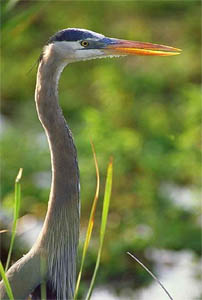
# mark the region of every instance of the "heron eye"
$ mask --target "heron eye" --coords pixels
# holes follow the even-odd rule
[[[81,46],[86,47],[89,45],[89,42],[84,40],[85,41],[81,41],[80,45],[81,43]]]

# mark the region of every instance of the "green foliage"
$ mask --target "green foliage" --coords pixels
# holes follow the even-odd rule
[[[175,57],[126,57],[118,59],[95,60],[69,65],[62,75],[59,88],[61,105],[68,123],[73,131],[78,152],[81,177],[82,211],[81,228],[81,239],[86,230],[90,207],[90,200],[94,191],[95,179],[89,140],[93,138],[100,167],[100,177],[105,175],[105,163],[112,154],[114,158],[113,192],[109,213],[109,218],[102,258],[103,266],[100,270],[98,281],[103,282],[112,279],[128,278],[127,273],[135,277],[135,281],[141,283],[146,280],[137,266],[129,264],[125,255],[125,251],[138,252],[142,258],[147,247],[178,249],[191,249],[200,255],[199,202],[199,187],[201,176],[200,159],[200,92],[200,76],[201,72],[200,59],[200,3],[196,1],[62,1],[55,2],[18,1],[16,6],[11,10],[3,13],[1,65],[2,77],[1,91],[2,97],[1,165],[2,173],[1,197],[3,211],[11,211],[13,195],[12,183],[16,173],[20,166],[24,168],[22,215],[30,213],[40,218],[44,217],[48,199],[50,180],[46,179],[50,173],[50,159],[47,143],[41,126],[37,118],[34,103],[35,67],[28,73],[30,69],[36,62],[47,39],[59,29],[70,27],[87,28],[113,37],[161,43],[182,48],[182,54]],[[96,258],[97,241],[93,236],[86,263],[85,279],[89,280]],[[171,201],[172,192],[163,187],[167,185],[178,188],[181,192],[178,201]],[[185,201],[181,201],[184,188],[190,192]],[[95,220],[101,216],[101,207],[99,202]],[[104,187],[101,181],[100,192],[102,198],[104,191]],[[99,224],[95,223],[95,233],[99,233]]]
[[[0,262],[0,273],[5,285],[8,296],[10,300],[14,300],[13,294],[8,280],[6,276],[5,271],[3,267],[1,260]]]
[[[14,210],[13,219],[12,232],[10,245],[7,260],[5,270],[6,272],[8,269],[11,257],[11,255],[13,248],[14,241],[16,233],[17,219],[18,221],[20,207],[21,197],[21,188],[20,181],[22,174],[22,168],[21,168],[18,173],[18,174],[16,178],[15,185],[15,195]]]

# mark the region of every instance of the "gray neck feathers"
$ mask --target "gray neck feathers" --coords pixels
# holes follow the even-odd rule
[[[42,231],[35,247],[42,249],[47,257],[48,269],[48,280],[52,285],[55,290],[57,295],[57,299],[71,299],[73,295],[75,283],[76,271],[76,261],[77,247],[79,235],[79,175],[76,150],[73,141],[70,129],[68,127],[64,118],[58,102],[58,94],[57,90],[59,77],[66,63],[59,62],[55,56],[54,51],[50,49],[49,53],[43,57],[39,65],[37,77],[36,91],[35,95],[37,110],[39,118],[45,130],[48,140],[51,154],[52,176],[52,181],[47,213]]]

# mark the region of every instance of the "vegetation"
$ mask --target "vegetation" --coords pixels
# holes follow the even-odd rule
[[[200,157],[200,75],[201,69],[200,54],[200,3],[196,1],[116,1],[112,2],[102,1],[18,1],[11,6],[2,6],[2,77],[1,92],[2,96],[1,157],[1,187],[2,215],[8,216],[13,210],[13,182],[19,167],[23,168],[21,209],[20,216],[30,214],[42,220],[46,211],[50,182],[50,159],[48,147],[43,130],[37,118],[34,101],[34,91],[36,72],[36,62],[48,37],[60,29],[68,27],[77,27],[91,29],[109,36],[127,39],[155,42],[182,48],[183,52],[180,56],[163,58],[156,57],[135,57],[112,59],[95,60],[69,65],[62,75],[60,83],[60,101],[65,117],[73,132],[78,151],[81,179],[81,245],[87,228],[92,196],[95,190],[96,179],[90,143],[91,137],[95,146],[100,172],[100,198],[104,193],[104,178],[109,157],[114,157],[113,186],[106,233],[97,284],[109,282],[118,289],[129,286],[133,288],[145,284],[152,279],[137,265],[132,263],[126,252],[132,252],[151,269],[152,261],[145,257],[145,251],[149,248],[162,248],[177,250],[190,249],[200,256],[199,200],[198,196],[201,176]],[[102,202],[98,202],[97,212],[95,216],[95,229],[86,259],[83,286],[84,291],[92,276],[97,254]],[[5,265],[11,236],[7,233],[2,233],[1,254]],[[29,249],[15,241],[12,260],[16,260]],[[6,218],[1,218],[3,230],[7,225]]]

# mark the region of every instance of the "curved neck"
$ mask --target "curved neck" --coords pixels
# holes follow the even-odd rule
[[[41,60],[38,70],[35,97],[37,110],[39,118],[45,130],[48,140],[51,154],[52,178],[51,189],[47,213],[42,231],[35,247],[41,248],[47,252],[48,264],[48,273],[49,280],[56,291],[58,299],[72,298],[74,289],[76,272],[76,258],[79,230],[79,175],[76,150],[73,141],[71,133],[62,114],[58,101],[58,94],[57,90],[59,77],[66,63],[58,62],[53,50]]]
[[[66,63],[58,61],[53,48],[50,48],[39,64],[37,78],[35,98],[38,115],[47,135],[51,154],[52,176],[51,190],[49,200],[48,209],[43,228],[37,241],[28,254],[20,259],[10,268],[6,274],[11,286],[15,299],[26,299],[31,291],[34,299],[41,299],[39,295],[40,290],[39,285],[46,279],[49,293],[49,299],[73,299],[76,273],[76,258],[79,233],[79,175],[76,152],[71,133],[66,123],[59,106],[57,89],[59,77]],[[0,297],[3,299],[8,299],[4,282],[0,281]]]
[[[45,130],[48,139],[51,155],[52,177],[52,182],[49,203],[49,209],[54,207],[54,211],[61,210],[61,205],[69,205],[69,201],[78,197],[79,174],[78,169],[76,148],[75,148],[71,132],[65,120],[58,102],[58,90],[57,92],[59,78],[62,71],[66,64],[58,62],[53,56],[40,62],[38,70],[35,97],[38,116]]]

